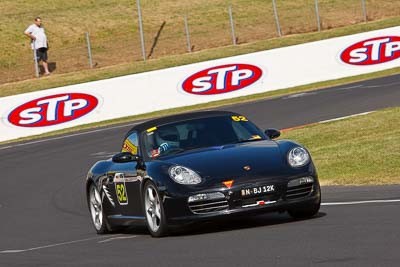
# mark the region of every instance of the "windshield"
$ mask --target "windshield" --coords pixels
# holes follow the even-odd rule
[[[265,134],[244,116],[232,116],[222,116],[206,118],[196,119],[154,127],[147,130],[144,137],[145,150],[148,156],[152,158],[157,158],[162,156],[175,154],[189,150],[207,147],[218,146],[235,143],[262,140],[266,139]]]

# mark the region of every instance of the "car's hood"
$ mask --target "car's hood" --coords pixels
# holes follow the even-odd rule
[[[265,140],[259,141],[199,149],[176,155],[172,157],[165,158],[163,161],[173,164],[185,166],[190,168],[198,173],[203,177],[216,179],[221,181],[231,179],[267,177],[273,177],[277,178],[283,174],[282,170],[287,169],[286,163],[279,149],[278,144],[274,141]]]

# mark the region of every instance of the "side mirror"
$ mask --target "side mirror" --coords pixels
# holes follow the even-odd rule
[[[116,154],[112,157],[112,161],[116,163],[124,163],[138,161],[140,160],[140,157],[138,155],[134,155],[129,152],[123,152]]]
[[[265,133],[270,139],[274,139],[279,137],[281,134],[281,132],[279,130],[272,128],[268,129],[265,132]]]

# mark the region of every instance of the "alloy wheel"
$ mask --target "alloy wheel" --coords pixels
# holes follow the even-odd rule
[[[161,213],[161,205],[158,194],[156,190],[153,185],[149,185],[146,190],[145,195],[145,209],[147,220],[149,226],[153,232],[157,232],[161,225],[162,216]]]

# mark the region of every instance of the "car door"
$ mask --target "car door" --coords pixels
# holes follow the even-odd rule
[[[142,211],[140,195],[140,184],[143,179],[140,174],[137,170],[137,162],[128,162],[126,163],[121,163],[115,164],[113,170],[113,186],[111,186],[115,196],[117,208],[121,213],[121,215],[128,216],[143,216]],[[137,154],[140,155],[139,142],[138,136],[137,132],[132,132],[124,141],[120,152],[129,152],[135,155]]]

